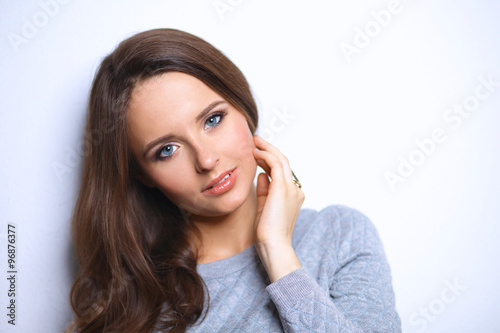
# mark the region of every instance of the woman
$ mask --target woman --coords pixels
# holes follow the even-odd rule
[[[342,206],[330,206],[319,212],[300,208],[305,197],[300,183],[291,170],[287,159],[277,149],[254,133],[258,122],[257,109],[247,82],[238,68],[219,51],[198,37],[174,29],[156,29],[137,34],[124,41],[102,61],[92,87],[86,129],[87,144],[81,186],[73,217],[73,237],[81,271],[71,291],[71,302],[76,317],[69,330],[80,332],[140,332],[163,331],[221,332],[226,331],[267,332],[330,331],[355,332],[369,331],[400,332],[400,320],[396,312],[389,268],[379,237],[372,223],[359,212]],[[266,172],[258,175],[257,185],[253,185],[257,164]]]

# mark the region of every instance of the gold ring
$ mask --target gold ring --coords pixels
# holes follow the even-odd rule
[[[296,186],[300,189],[302,187],[300,182],[294,173],[292,169],[292,171],[293,181]]]

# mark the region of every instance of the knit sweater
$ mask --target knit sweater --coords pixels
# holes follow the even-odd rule
[[[337,205],[327,207],[319,212],[309,209],[301,209],[293,231],[292,245],[302,266],[271,284],[254,245],[231,257],[213,262],[197,265],[197,270],[207,285],[210,298],[209,309],[205,319],[189,327],[187,332],[388,332],[401,332],[401,322],[395,308],[395,298],[392,286],[390,268],[380,239],[375,227],[367,217],[358,211],[344,206]]]

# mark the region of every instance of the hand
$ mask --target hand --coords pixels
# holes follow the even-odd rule
[[[301,266],[292,247],[292,234],[300,208],[305,198],[303,191],[294,184],[291,170],[288,160],[279,150],[256,134],[254,141],[257,148],[253,151],[258,165],[262,167],[266,173],[259,174],[257,182],[257,213],[254,225],[255,243],[257,250],[272,282],[273,282]],[[268,176],[272,179],[270,183]]]

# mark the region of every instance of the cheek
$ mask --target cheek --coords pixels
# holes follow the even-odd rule
[[[182,165],[179,165],[172,168],[168,168],[168,170],[159,170],[155,174],[156,182],[159,188],[172,202],[177,203],[181,201],[186,197],[189,197],[193,194],[191,192],[197,187],[195,183],[194,185],[191,180],[193,180],[193,175],[189,173],[187,168]],[[172,175],[176,175],[173,178]]]
[[[250,160],[248,159],[254,160],[253,155],[253,150],[255,149],[255,145],[253,140],[253,136],[248,126],[246,119],[242,115],[238,115],[235,120],[233,126],[231,126],[231,130],[226,133],[223,142],[225,142],[225,150],[233,156],[239,158],[237,159]]]

